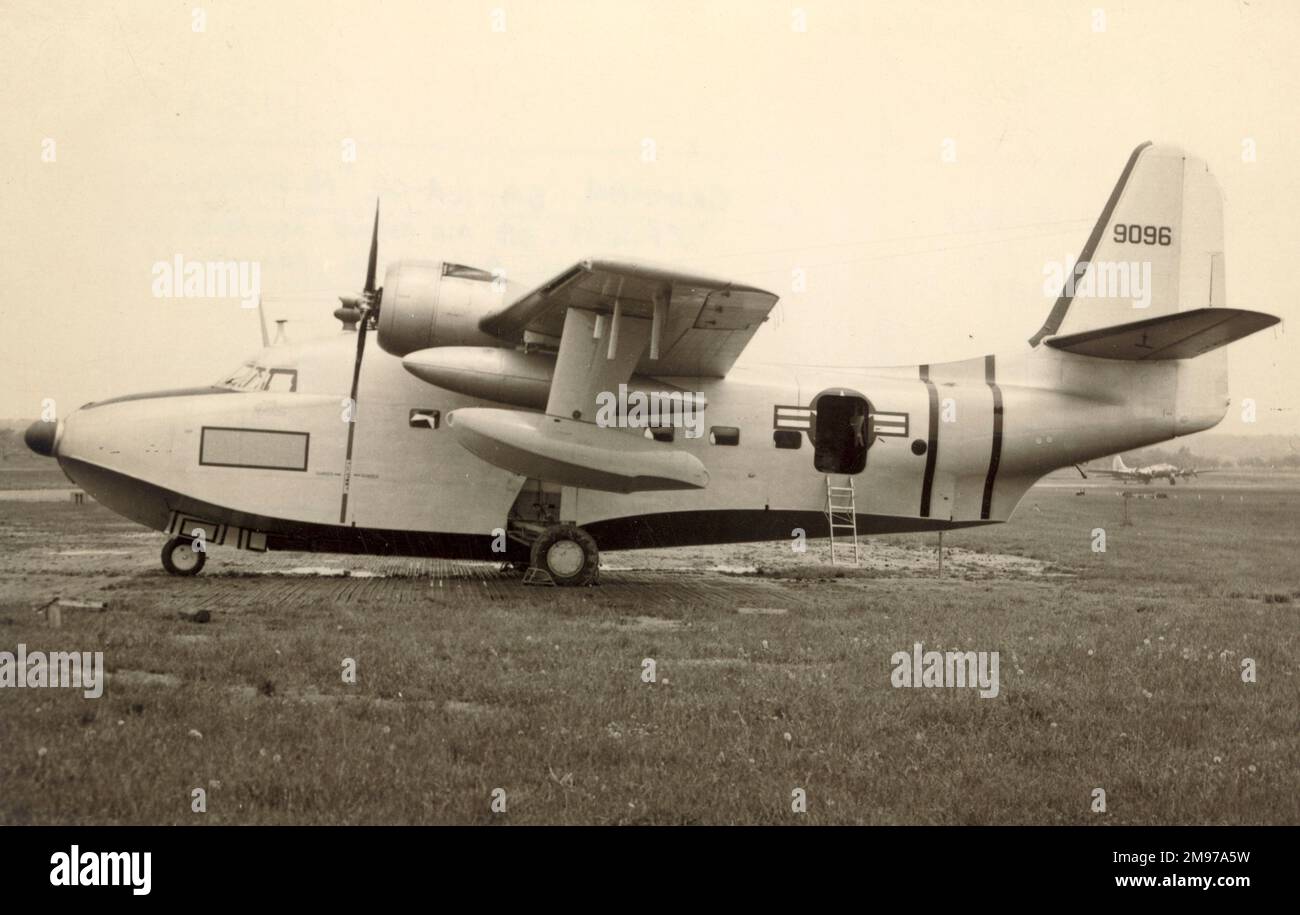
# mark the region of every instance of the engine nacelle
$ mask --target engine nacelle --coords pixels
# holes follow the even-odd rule
[[[480,319],[506,304],[507,284],[487,271],[450,263],[423,261],[400,261],[389,266],[385,276],[378,322],[378,342],[383,350],[399,357],[418,350],[438,346],[501,346],[501,341],[479,330]]]

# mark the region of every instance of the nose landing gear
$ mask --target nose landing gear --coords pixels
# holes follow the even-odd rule
[[[206,552],[201,549],[195,551],[193,539],[186,537],[175,537],[168,540],[163,546],[161,554],[162,565],[169,574],[181,576],[192,576],[198,574],[206,563]]]

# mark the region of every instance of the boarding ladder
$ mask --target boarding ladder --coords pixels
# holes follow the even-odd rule
[[[853,564],[857,566],[859,559],[859,550],[857,536],[855,491],[852,477],[847,477],[847,486],[836,486],[832,476],[826,475],[826,514],[829,523],[831,564],[837,564],[837,545],[846,552],[849,543],[843,542],[846,537],[851,537],[853,553]],[[837,544],[837,534],[842,542]]]

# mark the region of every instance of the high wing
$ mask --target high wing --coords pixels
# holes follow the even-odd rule
[[[633,375],[723,377],[776,303],[775,294],[747,286],[632,264],[590,260],[582,262],[479,323],[481,330],[506,342],[547,344],[558,350],[544,414],[473,407],[454,410],[447,420],[460,442],[479,458],[518,475],[571,486],[618,492],[704,488],[709,476],[700,458],[683,450],[667,448],[609,414],[609,400]],[[680,399],[678,409],[698,409],[704,402]],[[684,415],[670,416],[667,425],[678,425]]]
[[[640,319],[650,322],[649,346],[632,369],[637,373],[655,376],[724,377],[775,304],[779,296],[760,289],[723,280],[625,262],[590,259],[577,264],[480,322],[480,329],[506,342],[524,343],[525,333],[555,341],[562,339],[567,309],[573,308],[613,318],[616,302],[622,319]]]

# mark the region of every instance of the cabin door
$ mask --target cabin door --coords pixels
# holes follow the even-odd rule
[[[865,398],[855,394],[823,394],[816,399],[813,405],[814,466],[820,473],[857,475],[863,471],[866,465],[869,405]]]

